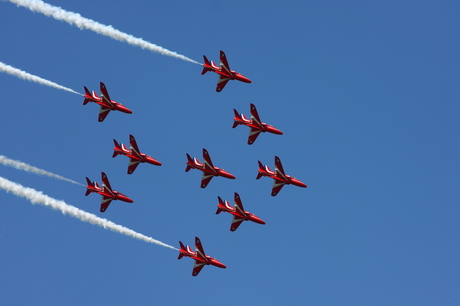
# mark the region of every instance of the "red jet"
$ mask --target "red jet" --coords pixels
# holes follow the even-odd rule
[[[263,166],[263,164],[258,160],[259,165],[258,174],[256,179],[260,179],[263,176],[267,176],[274,179],[274,183],[271,195],[276,196],[285,184],[286,185],[291,184],[297,186],[305,188],[308,186],[297,179],[286,174],[285,173],[280,160],[279,157],[275,156],[275,171],[272,171],[267,165]]]
[[[235,231],[243,221],[252,221],[261,224],[266,224],[263,220],[251,213],[245,211],[239,195],[235,191],[234,197],[235,207],[231,207],[231,205],[225,200],[225,204],[219,196],[218,198],[219,204],[217,205],[218,209],[217,208],[216,215],[223,211],[234,215],[233,218],[230,229],[230,231]]]
[[[218,92],[222,91],[225,86],[229,80],[236,80],[247,83],[252,83],[252,81],[246,77],[241,74],[230,69],[227,60],[225,53],[222,51],[220,51],[220,67],[216,65],[213,61],[209,61],[206,56],[203,55],[204,59],[203,69],[201,74],[204,75],[206,72],[211,71],[216,73],[219,75],[216,90]]]
[[[193,258],[195,262],[192,274],[193,276],[197,276],[205,265],[213,265],[220,268],[226,268],[226,266],[219,261],[205,254],[201,243],[199,238],[195,237],[196,252],[193,252],[189,245],[185,247],[181,241],[179,241],[180,247],[178,259],[180,259],[185,256]]]
[[[89,102],[93,102],[100,105],[100,109],[98,121],[101,122],[106,118],[110,111],[115,110],[120,111],[126,113],[132,114],[132,111],[123,105],[112,100],[110,98],[104,83],[100,82],[101,97],[98,96],[95,91],[90,92],[86,87],[84,87],[85,91],[84,99],[83,105],[85,105]]]
[[[126,156],[130,158],[127,173],[132,174],[140,163],[147,163],[158,166],[162,165],[160,162],[150,156],[140,152],[135,139],[134,136],[130,135],[130,150],[127,149],[124,144],[119,144],[115,139],[113,140],[115,145],[114,149],[113,158],[120,154]]]
[[[119,200],[130,203],[133,203],[133,200],[122,194],[112,189],[105,173],[102,171],[102,189],[97,182],[92,183],[87,176],[86,179],[88,184],[85,196],[87,196],[91,193],[97,193],[102,195],[102,200],[100,208],[100,212],[105,212],[112,200]]]
[[[249,145],[253,144],[261,132],[267,132],[280,135],[284,133],[274,127],[265,123],[260,120],[257,110],[254,104],[251,103],[250,106],[251,116],[251,120],[247,119],[244,114],[239,114],[235,108],[234,110],[235,116],[233,126],[231,127],[235,128],[239,125],[245,125],[250,127],[248,142]]]
[[[205,188],[209,183],[214,176],[220,176],[231,179],[235,179],[236,177],[224,170],[217,167],[213,166],[211,159],[207,150],[203,148],[203,154],[204,164],[200,163],[197,158],[191,158],[189,154],[186,154],[188,159],[187,164],[186,162],[187,166],[184,172],[188,172],[191,169],[197,169],[203,171],[202,179],[201,184],[201,188]]]

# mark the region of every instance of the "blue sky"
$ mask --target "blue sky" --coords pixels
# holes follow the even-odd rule
[[[112,98],[134,111],[133,115],[112,112],[102,124],[97,121],[98,108],[95,104],[82,105],[83,99],[78,95],[0,74],[2,98],[0,154],[84,183],[86,176],[99,182],[101,170],[107,173],[113,188],[131,197],[135,203],[113,202],[105,213],[99,213],[100,196],[84,196],[84,187],[0,166],[0,175],[176,247],[179,240],[191,245],[198,235],[207,253],[228,265],[226,270],[206,266],[198,277],[191,277],[192,259],[177,260],[177,252],[96,227],[0,191],[0,302],[5,305],[177,305],[185,303],[211,305],[459,305],[459,255],[459,130],[459,3],[455,1],[387,1],[378,4],[367,1],[264,1],[201,2],[181,1],[55,1],[48,2],[202,62],[202,54],[217,62],[220,49],[226,52],[231,68],[252,79],[252,85],[233,81],[220,93],[215,93],[216,74],[200,75],[200,66],[137,48],[24,9],[8,2],[0,2],[0,61],[83,93],[83,85],[97,91],[100,80],[106,84]],[[256,105],[262,120],[284,131],[284,136],[262,134],[252,146],[247,146],[247,127],[232,128],[233,109],[248,115],[250,102]],[[272,179],[255,180],[258,160],[272,167],[275,154],[280,157],[287,173],[307,183],[309,189],[287,186],[275,197],[270,197]],[[195,170],[185,173],[186,152],[201,159],[201,148],[207,148],[215,164],[237,176],[236,181],[216,177],[205,190],[200,188],[201,173]],[[127,144],[129,133],[135,136],[141,150],[162,162],[163,166],[140,165],[133,175],[126,175],[127,157],[111,158],[114,139]],[[229,232],[230,214],[215,215],[218,195],[229,202],[238,191],[246,209],[261,217],[267,225],[244,222],[236,232]]]

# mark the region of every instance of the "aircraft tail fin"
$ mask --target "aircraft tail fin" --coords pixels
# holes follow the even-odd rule
[[[184,256],[183,252],[187,252],[186,248],[185,247],[181,241],[179,241],[180,247],[178,259],[180,259]]]
[[[91,92],[88,90],[86,86],[84,86],[85,92],[85,97],[87,96],[91,96]],[[90,100],[91,99],[85,98],[84,103],[83,101],[83,105],[86,105]]]
[[[112,156],[113,158],[119,155],[120,154],[117,149],[121,150],[121,146],[119,144],[115,139],[113,139],[114,143],[115,146],[113,155]]]
[[[186,154],[188,160],[187,165],[187,166],[185,170],[185,172],[188,172],[191,168],[192,167],[188,164],[191,163],[193,164],[194,163],[192,158],[191,157],[187,152]]]
[[[258,160],[259,170],[265,171],[263,164],[259,161]],[[256,178],[257,180],[261,178],[263,176],[260,171],[259,171]]]
[[[222,199],[218,196],[219,205],[218,203],[217,208],[216,214],[218,214],[224,210],[220,207],[225,207],[225,205]]]
[[[241,117],[237,110],[235,108],[234,110],[235,118],[241,118]],[[232,128],[236,128],[238,126],[238,122],[235,120],[233,124]]]
[[[204,61],[204,65],[208,65],[209,66],[211,65],[209,61],[205,55],[203,55]],[[204,75],[209,69],[205,66],[204,67],[201,74]]]
[[[91,192],[91,191],[88,187],[91,186],[93,186],[93,184],[89,179],[87,176],[86,179],[88,186],[85,194],[85,196],[88,196]]]

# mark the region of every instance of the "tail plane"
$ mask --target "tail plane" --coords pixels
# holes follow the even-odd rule
[[[178,259],[180,259],[184,256],[183,252],[187,253],[187,251],[184,245],[181,241],[179,241],[180,247]]]
[[[263,165],[260,161],[258,161],[259,169],[260,170],[265,171],[265,169]],[[259,171],[256,178],[257,180],[261,178],[263,176],[260,171]]]
[[[204,61],[204,65],[206,65],[211,66],[211,63],[210,62],[205,55],[203,55]],[[204,66],[204,67],[201,74],[203,75],[206,74],[206,73],[209,69]]]
[[[190,155],[187,153],[186,154],[188,161],[187,166],[185,170],[185,172],[188,172],[191,168],[192,167],[188,164],[191,163],[193,164],[194,162]]]
[[[114,139],[113,140],[114,144],[116,149],[122,150],[121,149],[121,147],[119,143]],[[119,152],[114,150],[114,152],[112,156],[113,158],[119,155],[120,154]]]
[[[223,201],[220,197],[219,195],[218,198],[219,203],[217,207],[218,207],[216,213],[217,214],[218,214],[224,210],[220,207],[225,207],[225,203]]]
[[[87,185],[87,189],[85,195],[86,196],[88,196],[92,192],[88,187],[94,186],[94,185],[88,177],[86,177]]]
[[[84,86],[85,92],[85,99],[83,103],[83,105],[86,105],[89,101],[90,103],[90,99],[86,98],[86,96],[92,96],[90,91],[88,90],[86,86]]]
[[[234,111],[235,118],[241,118],[241,116],[235,108]],[[236,128],[239,124],[237,121],[234,121],[232,128]]]

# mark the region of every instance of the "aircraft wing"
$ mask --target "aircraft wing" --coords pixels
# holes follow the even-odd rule
[[[230,79],[230,78],[223,76],[219,74],[218,77],[217,85],[216,90],[217,92],[221,92],[226,85]]]
[[[280,191],[285,184],[284,182],[281,182],[275,179],[274,182],[272,190],[271,196],[276,196]]]
[[[112,200],[112,198],[105,196],[104,197],[103,195],[102,200],[100,208],[100,212],[105,212],[105,211],[108,207],[110,204]]]
[[[130,149],[132,150],[132,154],[140,158],[141,158],[140,151],[138,147],[137,143],[134,137],[135,136],[130,135]]]
[[[285,180],[287,180],[282,164],[278,156],[275,156],[275,169],[277,177],[278,175],[280,176]]]
[[[231,71],[225,54],[223,51],[220,51],[220,66],[222,70],[223,71],[224,71],[229,75],[231,75]]]
[[[201,188],[205,188],[207,186],[214,176],[213,174],[210,174],[203,172],[201,184]]]
[[[240,224],[245,220],[236,216],[233,216],[233,219],[231,224],[230,231],[235,231],[240,225]]]
[[[101,97],[104,101],[110,105],[112,105],[112,103],[109,95],[105,85],[104,83],[100,82]]]
[[[249,145],[253,144],[259,135],[260,135],[261,131],[260,129],[253,128],[251,127],[249,131],[248,143]]]
[[[135,170],[139,164],[140,162],[140,161],[133,158],[130,158],[128,168],[127,174],[128,172],[128,174],[132,174]]]
[[[197,260],[195,260],[194,267],[192,273],[193,276],[197,276],[200,272],[204,266],[205,265],[204,263]]]
[[[195,242],[197,257],[203,261],[203,262],[207,262],[206,256],[202,245],[200,239],[197,237],[195,237]]]
[[[113,192],[107,177],[105,173],[104,172],[100,173],[102,174],[102,184],[105,190],[111,194],[113,195]]]
[[[104,120],[107,116],[111,110],[110,108],[106,107],[101,105],[100,108],[99,116],[98,121],[100,122],[104,121]]]
[[[245,215],[245,213],[243,205],[238,193],[235,192],[234,197],[235,207],[238,212],[243,215]]]
[[[205,168],[214,172],[215,172],[215,170],[211,159],[207,150],[203,148],[203,156]]]
[[[253,123],[261,128],[263,128],[263,126],[262,124],[256,108],[254,104],[251,103],[250,105],[251,117],[253,119]]]

